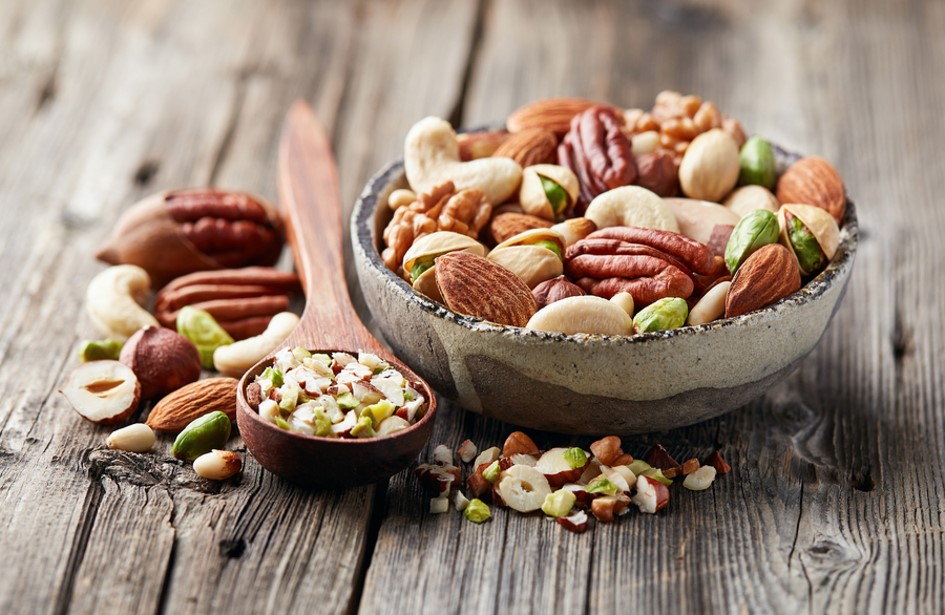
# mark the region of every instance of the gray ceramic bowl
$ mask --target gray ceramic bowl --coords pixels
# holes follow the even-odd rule
[[[692,424],[731,411],[762,395],[771,386],[788,375],[817,345],[842,297],[853,266],[858,237],[855,207],[848,200],[839,249],[827,268],[798,292],[762,310],[704,325],[628,337],[554,334],[498,325],[452,312],[416,293],[384,265],[378,249],[391,214],[386,202],[391,190],[407,186],[401,160],[387,165],[369,181],[355,207],[351,227],[354,257],[365,300],[393,352],[443,395],[472,411],[525,427],[574,434],[629,434],[663,430]],[[797,157],[780,152],[782,166]]]

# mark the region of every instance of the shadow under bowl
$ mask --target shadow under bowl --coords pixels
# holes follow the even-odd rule
[[[631,434],[664,430],[697,423],[743,406],[791,372],[816,347],[843,295],[853,267],[858,238],[855,205],[848,201],[838,250],[826,269],[791,296],[761,310],[703,325],[631,336],[570,335],[503,326],[453,312],[419,294],[385,266],[380,255],[382,233],[393,214],[385,204],[392,190],[407,186],[402,161],[394,161],[368,181],[353,211],[351,225],[352,243],[360,284],[368,307],[394,353],[418,372],[440,393],[469,410],[525,427],[571,434]],[[800,156],[777,150],[781,168]]]
[[[436,398],[429,386],[408,367],[401,362],[385,356],[386,360],[412,382],[419,382],[428,405],[425,415],[413,425],[389,436],[359,439],[344,439],[317,437],[284,430],[264,419],[247,402],[245,393],[247,385],[271,363],[271,359],[259,363],[243,376],[238,385],[236,416],[240,433],[250,453],[267,470],[289,481],[307,487],[330,488],[343,488],[374,483],[388,478],[409,466],[419,455],[431,435],[436,413]]]

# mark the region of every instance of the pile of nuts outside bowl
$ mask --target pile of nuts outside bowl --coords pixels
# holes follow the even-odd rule
[[[85,306],[89,319],[102,338],[82,341],[78,352],[81,364],[73,370],[61,391],[77,413],[92,423],[119,426],[134,418],[146,401],[154,402],[145,422],[136,422],[113,431],[105,442],[110,448],[138,453],[150,452],[157,440],[156,432],[176,435],[171,450],[174,457],[193,464],[194,472],[207,479],[224,480],[240,472],[243,461],[237,453],[225,450],[236,414],[237,378],[280,345],[299,322],[298,316],[289,310],[290,298],[300,287],[297,275],[272,268],[284,248],[284,231],[274,208],[259,197],[240,192],[206,188],[160,192],[135,204],[119,218],[111,237],[96,256],[111,266],[96,275],[88,285]],[[220,376],[201,378],[205,370],[218,372]]]
[[[457,134],[447,121],[429,116],[412,126],[405,140],[404,166],[409,188],[392,191],[387,201],[394,214],[383,234],[383,262],[417,292],[457,312],[502,325],[573,334],[629,335],[703,324],[760,310],[794,293],[826,267],[840,244],[847,193],[837,169],[821,157],[805,157],[779,169],[774,147],[761,137],[747,138],[739,122],[723,115],[712,102],[674,92],[661,92],[650,110],[618,108],[581,99],[546,99],[520,108],[507,118],[506,130]]]

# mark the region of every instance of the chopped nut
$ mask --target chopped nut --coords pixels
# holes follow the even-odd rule
[[[590,448],[597,461],[604,465],[611,466],[628,464],[633,460],[628,454],[629,459],[625,461],[621,458],[626,454],[622,450],[620,437],[615,436],[608,436],[591,444]]]
[[[718,450],[716,450],[704,461],[704,465],[709,465],[715,468],[719,475],[724,475],[731,471],[731,467],[721,456]]]
[[[435,447],[433,453],[433,458],[435,463],[441,465],[451,465],[453,462],[453,454],[449,447],[441,444]]]
[[[540,455],[540,451],[532,439],[527,435],[520,431],[515,431],[508,436],[503,446],[502,455],[506,458],[516,454]]]
[[[581,510],[572,515],[565,517],[557,518],[556,522],[568,530],[575,533],[582,533],[586,531],[589,519],[585,511]]]
[[[471,440],[467,439],[457,448],[457,454],[462,461],[462,462],[467,463],[471,462],[477,455],[478,450],[475,444]]]
[[[710,487],[716,476],[717,472],[713,466],[703,466],[687,476],[682,485],[689,490],[699,491],[707,489]]]
[[[455,509],[460,512],[464,511],[468,505],[470,501],[461,491],[455,490],[452,495],[452,499]]]
[[[464,516],[470,521],[477,524],[480,524],[488,520],[491,516],[491,512],[488,505],[479,499],[475,498],[470,500],[464,511]]]
[[[671,468],[677,468],[677,472],[681,468],[680,464],[670,455],[663,445],[658,443],[649,450],[644,457],[645,461],[654,467],[665,471]]]
[[[449,500],[445,497],[438,497],[430,499],[430,506],[429,510],[431,514],[439,514],[446,513],[449,509]]]
[[[694,472],[699,469],[701,465],[698,459],[692,458],[683,462],[681,470],[683,475],[688,475]]]
[[[545,514],[551,517],[562,517],[567,516],[575,504],[577,499],[575,493],[570,490],[560,489],[547,495],[541,509]]]
[[[491,447],[479,453],[472,465],[475,469],[484,464],[488,465],[500,458],[501,450],[497,447]]]
[[[593,515],[601,522],[612,522],[615,516],[620,514],[627,509],[631,500],[627,495],[620,494],[596,498],[592,501],[591,506]]]
[[[482,474],[484,479],[490,483],[494,483],[497,481],[502,470],[499,462],[495,461],[483,470]]]

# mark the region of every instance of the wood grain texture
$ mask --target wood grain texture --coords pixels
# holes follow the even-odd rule
[[[575,612],[940,612],[945,602],[945,315],[941,309],[945,176],[936,170],[945,124],[940,102],[945,99],[945,4],[920,0],[754,3],[696,1],[407,0],[388,2],[219,1],[8,0],[0,4],[0,258],[0,272],[0,507],[0,612]],[[834,160],[858,205],[862,234],[853,280],[830,329],[804,366],[762,399],[726,417],[683,430],[624,440],[634,455],[660,440],[677,456],[703,455],[719,445],[734,470],[702,494],[674,488],[670,509],[654,518],[635,514],[577,537],[537,517],[495,510],[492,522],[476,527],[457,514],[429,515],[427,495],[407,472],[378,488],[316,493],[295,489],[265,472],[249,457],[241,479],[220,485],[206,483],[168,455],[167,440],[150,456],[104,450],[105,429],[84,424],[55,391],[75,362],[75,341],[94,334],[81,309],[84,286],[102,266],[90,258],[120,211],[145,194],[167,187],[216,184],[275,198],[277,146],[284,113],[298,96],[309,100],[330,130],[339,163],[345,219],[367,176],[400,151],[403,137],[414,121],[432,113],[469,126],[500,119],[520,104],[548,95],[578,95],[644,107],[664,87],[702,94],[754,131],[791,148]],[[473,416],[443,402],[431,446],[471,438],[479,445],[500,444],[511,426]],[[536,433],[543,446],[588,441]]]

